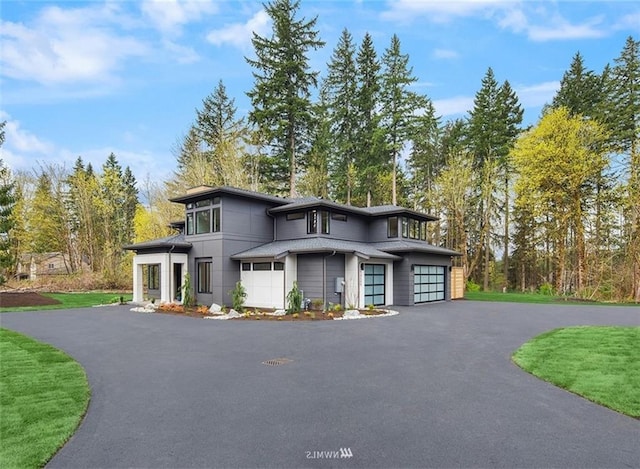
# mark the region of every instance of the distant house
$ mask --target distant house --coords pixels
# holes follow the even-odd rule
[[[133,262],[133,301],[143,301],[146,297],[169,301],[178,300],[185,276],[189,271],[197,302],[201,304],[231,304],[230,291],[241,280],[248,294],[245,304],[257,307],[285,308],[286,295],[296,282],[306,298],[322,300],[324,304],[332,303],[358,307],[390,305],[409,305],[451,299],[450,281],[452,258],[460,253],[426,243],[426,224],[437,219],[427,214],[396,206],[354,207],[319,198],[283,198],[231,187],[200,186],[170,201],[185,205],[185,217],[182,233],[173,236],[125,246],[136,253]]]
[[[51,252],[47,253],[28,253],[21,255],[17,265],[16,278],[26,280],[35,280],[43,277],[55,275],[65,275],[70,273],[70,264],[68,255],[60,252]]]

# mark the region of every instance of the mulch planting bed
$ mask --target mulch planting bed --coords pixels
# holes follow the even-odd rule
[[[18,307],[39,306],[60,304],[61,302],[53,298],[47,297],[35,292],[0,292],[0,307],[4,308],[13,307]]]
[[[257,310],[250,309],[245,310],[251,314],[238,318],[228,319],[235,321],[241,320],[248,321],[262,320],[269,321],[307,321],[332,320],[343,316],[344,311],[323,312],[321,311],[310,311],[300,312],[296,315],[292,314],[281,316],[276,316],[265,314],[267,312],[271,312],[274,310],[262,309]],[[184,316],[196,318],[200,318],[216,316],[210,313],[204,313],[193,310],[187,310],[186,312],[176,311],[175,308],[167,309],[159,308],[154,312],[164,314],[168,314]],[[361,314],[374,315],[384,314],[387,311],[375,310],[360,310]]]

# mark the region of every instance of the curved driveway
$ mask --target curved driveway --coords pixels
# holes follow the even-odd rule
[[[49,467],[82,468],[275,467],[640,467],[640,422],[597,405],[530,376],[511,363],[510,354],[527,339],[551,328],[582,324],[640,325],[639,307],[548,306],[460,301],[400,309],[400,316],[355,321],[289,322],[241,322],[204,320],[157,314],[132,313],[127,306],[0,315],[1,326],[19,331],[67,351],[85,367],[93,391],[87,416],[73,438],[50,462]],[[293,360],[285,365],[265,366],[262,361],[285,357]]]

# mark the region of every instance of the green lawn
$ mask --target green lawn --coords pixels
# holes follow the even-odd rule
[[[129,301],[133,298],[131,294],[118,293],[84,292],[82,293],[44,293],[41,295],[53,298],[61,302],[60,304],[39,306],[4,308],[0,307],[0,312],[5,312],[26,311],[62,309],[88,307],[119,302],[121,295],[124,301]]]
[[[88,406],[90,395],[90,389],[83,368],[64,352],[17,333],[0,328],[0,468],[41,468],[71,436],[79,424]]]
[[[504,302],[531,303],[542,304],[565,304],[588,305],[633,305],[638,306],[637,304],[625,303],[605,303],[580,300],[569,297],[555,296],[538,293],[501,292],[491,291],[477,291],[473,292],[467,291],[463,297],[468,300],[481,301]]]
[[[520,347],[513,355],[513,361],[525,370],[538,377],[586,398],[632,417],[640,418],[640,327],[604,326],[579,326],[552,330],[534,338]]]

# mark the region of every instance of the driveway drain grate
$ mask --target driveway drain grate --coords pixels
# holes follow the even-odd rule
[[[270,366],[276,366],[286,364],[292,362],[292,360],[287,358],[275,358],[277,359],[272,359],[262,362],[262,364]]]

